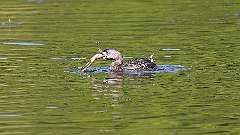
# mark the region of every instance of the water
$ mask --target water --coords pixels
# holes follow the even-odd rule
[[[35,46],[44,45],[39,43],[23,42],[6,42],[1,44],[6,45],[14,45],[27,46]]]
[[[240,2],[231,0],[209,1],[199,1],[189,0],[185,1],[157,0],[146,1],[108,0],[91,1],[79,0],[2,0],[0,6],[0,118],[0,134],[23,135],[53,135],[58,134],[62,135],[77,134],[106,134],[171,135],[214,134],[229,135],[240,135],[240,102],[239,84],[240,45],[239,32],[240,19],[239,15]],[[152,76],[125,76],[108,73],[82,74],[67,72],[75,67],[84,66],[89,58],[96,53],[98,47],[105,48],[117,48],[126,58],[145,57],[154,54],[155,62],[160,65],[180,65],[191,69],[174,72],[164,72],[156,73]],[[111,61],[98,60],[94,63],[92,68],[99,67],[108,67]],[[100,41],[100,45],[95,44]]]
[[[83,73],[82,68],[83,67],[75,67],[71,69],[66,70],[66,72],[68,72],[83,75],[93,74],[93,75],[101,73],[115,74],[119,74],[121,76],[128,76],[130,77],[135,76],[139,77],[150,76],[154,76],[155,74],[162,73],[169,73],[173,72],[174,73],[180,71],[189,70],[191,69],[180,65],[156,65],[156,67],[150,70],[125,70],[121,72],[112,72],[110,68],[111,67],[91,67],[87,68]]]

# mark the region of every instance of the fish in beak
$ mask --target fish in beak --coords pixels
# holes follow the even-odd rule
[[[102,58],[105,56],[103,54],[99,53],[97,54],[95,54],[84,67],[82,67],[81,71],[83,72],[97,59]]]

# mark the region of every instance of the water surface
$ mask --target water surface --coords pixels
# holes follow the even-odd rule
[[[236,135],[240,134],[240,95],[239,91],[240,85],[239,67],[240,61],[240,32],[239,1],[226,0],[214,1],[202,1],[188,0],[184,1],[160,0],[100,0],[96,1],[74,0],[2,0],[0,6],[0,134],[23,135],[58,135],[81,134],[85,135],[94,134],[116,134],[123,135],[127,134],[150,135],[186,135],[199,134]],[[114,48],[120,51],[125,58],[145,57],[154,54],[155,62],[159,65],[180,65],[192,69],[173,72],[163,72],[148,76],[124,76],[106,73],[83,75],[66,71],[75,67],[82,67],[92,55],[96,53],[98,47],[105,48]],[[111,61],[97,60],[92,67],[108,67]],[[100,46],[95,43],[100,42]]]

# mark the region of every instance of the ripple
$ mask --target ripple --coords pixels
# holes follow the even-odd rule
[[[29,2],[42,3],[46,1],[47,0],[26,0]]]
[[[6,42],[2,44],[7,45],[13,45],[26,46],[40,46],[45,44],[38,43],[26,42]]]
[[[180,51],[182,49],[174,48],[164,48],[160,50],[164,51]]]
[[[4,112],[0,112],[0,117],[17,117],[22,116],[22,114],[16,113],[10,113]]]
[[[128,70],[124,70],[122,73],[122,75],[133,76],[151,76],[158,73],[176,72],[184,70],[187,70],[188,68],[181,65],[157,65],[153,70],[143,71]],[[112,73],[110,69],[110,67],[91,67],[86,69],[84,73],[82,72],[81,71],[81,67],[74,67],[76,68],[69,69],[68,72],[72,73],[83,74],[87,74],[104,73]]]
[[[69,59],[74,60],[82,60],[87,58],[77,57],[73,57]]]
[[[3,84],[0,83],[0,86],[6,87],[7,86],[9,85]]]
[[[0,60],[7,60],[9,58],[4,57],[0,57]]]
[[[0,27],[7,27],[5,28],[14,27],[18,27],[16,26],[23,24],[20,22],[14,22],[10,19],[12,18],[8,18],[8,21],[4,22],[0,22]]]
[[[75,60],[73,61],[78,60],[84,60],[87,58],[83,57],[77,57],[79,56],[74,57],[76,56],[71,57],[65,56],[61,56],[63,57],[53,57],[49,59],[56,60]]]
[[[162,56],[166,58],[171,58],[173,56],[165,55],[167,56]]]
[[[172,56],[168,55],[161,57],[162,60],[172,60],[174,58]]]
[[[45,108],[50,109],[57,109],[59,107],[55,106],[48,106]]]
[[[122,58],[127,59],[132,59],[134,57],[129,56],[125,56]]]
[[[237,13],[226,13],[225,16],[231,16],[240,17],[240,13],[239,12]]]
[[[65,58],[59,57],[53,57],[49,59],[56,60],[61,60]]]

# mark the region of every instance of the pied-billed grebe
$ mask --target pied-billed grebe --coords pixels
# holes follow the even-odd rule
[[[83,72],[97,59],[102,58],[108,60],[113,60],[113,61],[110,67],[111,71],[118,72],[120,72],[126,70],[152,70],[156,65],[153,61],[152,56],[149,58],[139,58],[130,60],[125,62],[124,60],[123,62],[123,58],[121,54],[121,53],[114,49],[106,49],[103,51],[99,49],[99,53],[95,54],[89,61],[81,70]]]

